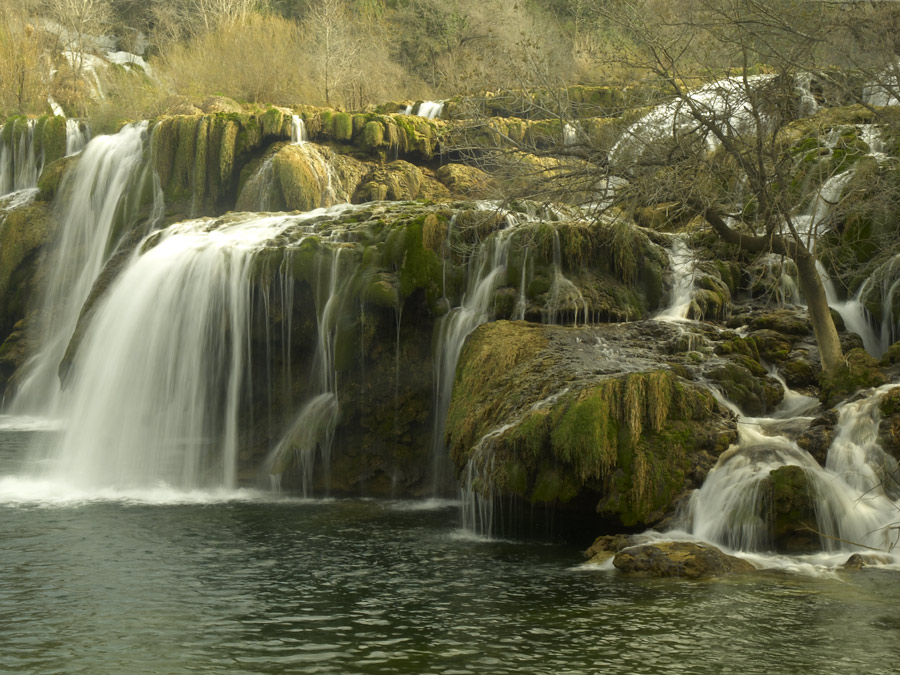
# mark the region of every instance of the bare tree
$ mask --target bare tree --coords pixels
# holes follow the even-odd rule
[[[722,240],[753,252],[769,251],[793,258],[798,270],[798,282],[806,299],[825,374],[835,372],[843,363],[841,346],[816,265],[816,231],[808,232],[798,222],[798,198],[788,188],[794,166],[783,132],[793,116],[796,96],[794,74],[814,66],[815,57],[826,33],[822,15],[808,4],[789,0],[685,0],[676,6],[655,0],[623,2],[609,18],[622,28],[621,54],[628,65],[652,74],[672,97],[670,122],[664,129],[649,123],[631,128],[640,149],[630,156],[619,146],[609,155],[610,171],[629,180],[616,197],[620,204],[650,203],[675,198],[686,212],[704,217]],[[687,83],[716,82],[692,94]]]
[[[345,0],[319,0],[310,7],[306,23],[307,30],[315,42],[314,61],[313,66],[323,91],[326,104],[332,105],[336,92],[353,74],[353,70],[359,50],[359,43],[355,36],[350,13]]]

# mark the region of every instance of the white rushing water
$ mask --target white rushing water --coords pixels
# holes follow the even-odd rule
[[[77,487],[143,488],[164,485],[177,490],[237,487],[238,419],[248,352],[250,286],[249,271],[255,250],[298,220],[298,216],[244,216],[214,230],[207,219],[177,224],[147,238],[101,300],[80,345],[60,416],[68,422],[53,455],[52,477]]]
[[[609,152],[611,166],[632,161],[645,153],[659,152],[668,153],[667,141],[674,138],[681,139],[695,136],[701,140],[710,152],[718,146],[718,140],[709,128],[704,128],[697,120],[713,120],[723,132],[729,135],[755,133],[757,118],[754,114],[751,94],[754,89],[772,78],[769,74],[746,78],[726,78],[703,86],[669,102],[656,107],[631,126]]]
[[[444,105],[444,101],[422,101],[417,108],[415,113],[413,114],[414,104],[408,105],[403,113],[408,115],[412,114],[429,119],[439,119],[443,111]]]
[[[4,140],[0,142],[0,196],[21,190],[36,187],[38,178],[43,164],[42,155],[35,152],[35,120],[23,121],[14,123],[19,129],[19,137],[17,142],[13,133],[10,143]]]
[[[317,459],[321,459],[323,475],[327,494],[334,434],[339,417],[337,369],[335,365],[335,345],[341,318],[348,315],[348,304],[353,298],[353,282],[357,265],[341,246],[336,246],[329,258],[319,258],[317,273],[318,281],[314,294],[317,324],[317,339],[312,378],[312,395],[301,405],[294,421],[274,449],[268,461],[270,474],[277,476],[294,460],[300,468],[301,488],[304,497],[311,496],[313,487],[313,475]]]
[[[467,272],[467,289],[460,306],[455,308],[441,320],[435,344],[434,374],[435,412],[432,446],[433,494],[439,493],[446,476],[445,465],[449,462],[444,441],[445,422],[450,403],[457,364],[466,338],[476,327],[492,319],[493,313],[491,304],[496,290],[506,274],[506,267],[513,228],[509,228],[492,235],[480,244],[476,253],[471,257]]]
[[[308,140],[305,123],[300,115],[294,114],[291,119],[291,142],[295,144],[303,144]]]
[[[683,237],[673,237],[671,247],[668,252],[673,276],[673,282],[668,306],[659,312],[654,318],[666,321],[687,321],[690,312],[694,287],[694,257]]]
[[[147,122],[126,126],[115,136],[100,136],[90,141],[73,173],[66,176],[61,190],[70,196],[62,203],[58,217],[61,227],[47,264],[48,274],[37,330],[38,350],[29,360],[10,410],[18,414],[55,414],[60,388],[57,370],[73,333],[83,306],[114,244],[110,239],[119,204],[142,160],[147,130]]]
[[[789,396],[772,418],[739,418],[739,441],[722,455],[702,487],[692,496],[689,531],[695,536],[738,552],[754,554],[751,558],[757,565],[779,567],[793,563],[770,553],[772,545],[766,487],[771,471],[784,466],[797,466],[806,474],[815,508],[816,522],[809,525],[819,532],[824,553],[807,556],[813,566],[835,566],[843,563],[851,552],[873,550],[890,553],[898,541],[895,526],[900,505],[897,461],[883,450],[878,441],[879,405],[883,396],[897,385],[886,385],[857,400],[843,404],[824,468],[794,441],[779,433],[777,425],[809,411],[811,401],[798,400],[797,395]]]

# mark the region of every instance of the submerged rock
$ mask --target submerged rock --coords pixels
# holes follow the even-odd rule
[[[620,551],[614,556],[613,565],[622,572],[641,576],[664,577],[676,577],[694,579],[755,571],[755,567],[747,561],[726,554],[711,545],[691,542],[663,542],[637,546]]]
[[[891,564],[895,561],[889,556],[884,554],[872,553],[855,553],[849,557],[847,561],[844,563],[843,568],[849,570],[858,570],[872,566],[881,566]]]

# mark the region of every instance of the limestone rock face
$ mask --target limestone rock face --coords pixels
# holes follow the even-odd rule
[[[460,164],[447,164],[436,170],[435,177],[454,195],[460,195],[472,198],[485,198],[490,194],[494,186],[493,181],[488,174],[478,168]]]
[[[697,579],[731,574],[752,572],[755,568],[749,562],[726,554],[711,545],[688,542],[667,542],[641,545],[623,550],[617,553],[613,561],[614,566],[622,572],[641,576],[664,577],[677,577],[691,579]]]
[[[660,521],[679,497],[710,469],[717,455],[735,438],[732,417],[720,409],[709,391],[681,377],[660,363],[659,346],[676,333],[678,328],[653,322],[576,328],[498,321],[481,326],[469,337],[461,357],[447,421],[447,438],[453,459],[462,475],[472,468],[481,476],[480,489],[502,495],[513,495],[533,503],[551,503],[596,512],[601,519],[618,526],[646,526]]]
[[[387,200],[400,201],[420,199],[445,199],[450,196],[446,187],[414,165],[402,160],[398,160],[383,166],[376,166],[362,181],[353,194],[353,203],[361,203]]]

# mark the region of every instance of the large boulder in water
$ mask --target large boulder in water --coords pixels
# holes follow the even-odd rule
[[[709,390],[680,376],[660,362],[659,346],[679,331],[675,326],[652,322],[577,328],[499,321],[481,326],[469,336],[461,356],[447,422],[446,434],[452,457],[461,475],[473,477],[470,488],[482,494],[517,496],[526,503],[551,504],[581,512],[587,520],[602,521],[612,527],[641,527],[658,523],[686,489],[698,486],[718,455],[735,438],[733,418],[719,407]]]
[[[642,545],[622,550],[615,555],[613,565],[622,572],[641,576],[664,577],[677,577],[695,579],[730,574],[751,572],[755,570],[754,566],[745,560],[728,555],[708,544],[688,542],[664,542]]]
[[[776,551],[793,554],[816,552],[822,550],[820,536],[814,530],[816,523],[815,493],[810,484],[806,471],[799,466],[789,465],[771,471],[769,476],[764,482],[765,497],[767,501],[768,515],[767,519],[770,524],[773,545]]]

